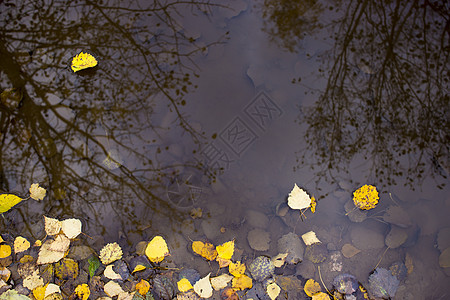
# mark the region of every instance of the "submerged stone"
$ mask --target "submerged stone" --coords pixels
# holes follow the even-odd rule
[[[285,261],[289,264],[296,264],[302,261],[303,259],[304,248],[300,240],[299,236],[292,232],[282,236],[278,241],[278,253],[289,253]]]
[[[391,272],[383,268],[377,268],[369,277],[369,288],[373,295],[385,299],[390,299],[394,297],[396,292],[399,285],[399,281],[396,276],[392,275]]]
[[[338,292],[345,295],[349,295],[357,291],[359,285],[358,281],[355,276],[348,274],[341,274],[336,277],[335,277],[333,281],[333,285]]]
[[[305,257],[309,260],[314,263],[320,263],[326,260],[326,259],[328,255],[328,250],[326,246],[324,244],[320,243],[314,243],[316,244],[308,245],[306,248],[305,253]]]
[[[268,257],[264,256],[259,256],[253,260],[249,267],[249,270],[254,280],[258,281],[262,281],[267,278],[272,276],[274,273],[275,267],[274,265]]]

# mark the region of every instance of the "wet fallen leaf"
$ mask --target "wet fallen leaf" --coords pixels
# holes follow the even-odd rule
[[[44,226],[46,234],[51,236],[59,233],[62,227],[62,225],[60,221],[56,219],[44,216]]]
[[[301,236],[303,241],[304,241],[305,245],[311,245],[315,243],[320,243],[320,241],[317,237],[315,233],[316,232],[310,231]]]
[[[36,287],[43,286],[44,284],[43,278],[38,275],[38,271],[36,269],[30,276],[26,277],[23,281],[23,286],[31,290],[35,289]]]
[[[219,267],[219,268],[223,268],[229,266],[229,265],[232,261],[229,259],[225,259],[218,257],[216,259],[217,263],[218,261]]]
[[[114,242],[115,243],[109,243],[106,245],[101,249],[99,258],[104,265],[107,265],[117,260],[122,258],[122,250],[118,243]]]
[[[33,183],[29,189],[30,195],[31,198],[38,201],[43,200],[46,194],[46,190],[44,188],[40,187],[38,183]]]
[[[77,286],[74,291],[78,297],[79,299],[86,300],[89,298],[90,294],[90,290],[88,285],[86,284],[81,284]]]
[[[202,216],[202,210],[199,206],[198,208],[193,208],[190,212],[190,216],[194,219],[201,218]]]
[[[185,292],[193,288],[192,284],[190,283],[188,279],[184,278],[183,278],[177,282],[177,286],[179,291],[181,292]]]
[[[203,278],[199,279],[194,285],[194,290],[197,294],[198,295],[203,298],[208,298],[212,296],[213,290],[210,281],[210,272],[208,275]]]
[[[69,248],[70,244],[70,240],[64,235],[57,235],[54,240],[47,240],[41,247],[38,255],[37,264],[42,264],[53,263],[58,261],[64,257],[66,252]]]
[[[60,287],[58,285],[51,283],[49,283],[46,288],[45,292],[44,299],[49,296],[55,293],[61,293]]]
[[[81,52],[73,58],[71,66],[71,69],[75,72],[85,69],[89,68],[94,67],[97,65],[97,60],[92,55],[88,53]]]
[[[266,291],[269,296],[272,300],[276,299],[280,293],[281,289],[274,281],[273,283],[271,283],[267,286]]]
[[[36,300],[44,300],[45,294],[46,289],[48,285],[48,282],[47,284],[43,286],[39,286],[34,289],[33,289],[32,293]]]
[[[118,295],[123,292],[124,292],[120,285],[116,282],[111,280],[112,281],[110,281],[104,285],[104,291],[109,297],[113,297]]]
[[[26,238],[19,236],[15,238],[14,243],[14,251],[16,254],[27,250],[30,246],[30,243]]]
[[[72,259],[68,258],[63,258],[63,259],[55,263],[54,268],[54,272],[56,277],[61,280],[65,281],[69,280],[73,280],[77,278],[78,274],[78,263]]]
[[[88,262],[88,266],[89,274],[91,278],[95,275],[95,271],[99,268],[100,264],[100,261],[97,256],[93,255],[89,257]]]
[[[6,244],[2,244],[1,246],[0,244],[0,259],[8,257],[11,255],[11,248],[10,246]]]
[[[228,267],[229,267],[229,273],[236,277],[238,277],[242,276],[245,272],[246,268],[245,264],[244,264],[239,261],[238,261],[235,263],[231,262]]]
[[[321,291],[321,288],[319,283],[312,279],[308,279],[305,284],[304,287],[304,292],[310,297],[311,297],[315,294]]]
[[[379,197],[375,186],[369,185],[365,185],[357,189],[353,194],[353,201],[355,205],[359,208],[363,210],[368,210],[373,208],[377,205]]]
[[[222,274],[222,275],[215,277],[214,277],[210,279],[212,287],[215,289],[213,290],[220,290],[226,287],[228,284],[233,278],[234,277],[228,274]]]
[[[11,277],[11,272],[8,268],[2,267],[0,267],[0,280],[3,280],[3,282],[8,282],[9,278]]]
[[[194,241],[192,244],[192,250],[197,254],[208,260],[213,260],[217,257],[217,253],[216,249],[213,244],[209,243],[204,243],[200,241]]]
[[[330,298],[327,293],[321,292],[319,292],[313,295],[311,300],[330,300]]]
[[[20,294],[15,290],[8,290],[0,295],[0,300],[30,300],[30,298],[24,295]]]
[[[75,238],[81,233],[82,225],[81,221],[77,219],[67,219],[62,221],[61,224],[61,229],[66,236],[70,239],[74,239]]]
[[[136,289],[140,295],[145,296],[149,290],[150,288],[150,283],[147,281],[143,279],[142,278],[140,282],[136,284]]]
[[[114,272],[113,267],[113,265],[108,265],[105,269],[103,274],[104,274],[105,277],[112,280],[122,280],[122,278],[118,273]]]
[[[239,300],[239,296],[238,295],[234,289],[230,287],[226,288],[221,292],[221,299],[224,300]]]
[[[289,193],[288,200],[288,206],[293,209],[304,209],[310,207],[311,203],[311,199],[309,195],[303,190],[298,187],[295,183],[293,190]]]
[[[313,213],[315,213],[317,202],[315,198],[316,197],[311,197],[311,202],[310,206],[312,214]]]
[[[234,251],[234,245],[235,241],[233,240],[232,240],[216,247],[217,253],[218,253],[218,257],[226,260],[230,260],[232,258]]]
[[[156,263],[161,262],[164,258],[164,257],[169,255],[169,251],[165,240],[160,236],[155,236],[148,244],[146,248],[145,253],[149,260]]]
[[[232,288],[236,290],[243,290],[248,288],[248,289],[252,288],[252,280],[249,276],[245,275],[243,275],[239,277],[234,277],[232,280]]]
[[[276,256],[272,258],[271,259],[271,260],[275,267],[279,268],[282,267],[285,262],[286,259],[289,253],[281,253]]]
[[[0,197],[0,213],[4,213],[11,209],[14,206],[21,202],[23,199],[15,195],[11,194],[1,194]]]

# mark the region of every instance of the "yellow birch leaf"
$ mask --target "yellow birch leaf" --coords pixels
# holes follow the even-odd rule
[[[274,281],[273,283],[271,283],[267,286],[266,291],[269,296],[271,299],[272,300],[276,299],[280,293],[281,289]]]
[[[11,209],[14,206],[21,202],[23,199],[15,195],[11,194],[1,194],[0,197],[0,213],[4,213]]]
[[[30,243],[26,238],[19,236],[15,238],[14,245],[14,251],[16,254],[27,250],[30,247]]]
[[[72,218],[73,219],[67,219],[61,222],[61,229],[66,236],[70,239],[73,239],[77,237],[81,232],[82,224],[80,220]]]
[[[10,256],[11,254],[11,247],[9,245],[3,244],[1,245],[0,246],[0,259],[2,259]]]
[[[97,60],[90,54],[81,52],[73,58],[71,66],[72,70],[75,72],[85,69],[89,68],[94,67],[97,65]]]
[[[330,298],[327,293],[321,292],[319,292],[313,295],[311,300],[330,300]]]
[[[217,253],[216,249],[213,244],[209,243],[204,243],[200,241],[194,241],[192,245],[192,248],[195,253],[199,255],[208,260],[213,260],[217,257]]]
[[[315,198],[316,197],[311,197],[311,203],[310,205],[312,214],[313,213],[315,213],[317,202]]]
[[[243,290],[248,288],[248,289],[252,288],[252,279],[246,275],[243,275],[239,277],[234,277],[232,280],[232,288],[236,290]]]
[[[75,292],[79,299],[86,300],[89,298],[90,294],[90,290],[88,285],[86,284],[80,284],[75,288]]]
[[[147,268],[143,265],[136,265],[136,266],[132,272],[132,274],[139,271],[145,270]]]
[[[150,289],[150,285],[148,281],[141,279],[141,281],[140,282],[136,284],[136,289],[140,295],[145,296],[149,290]]]
[[[35,300],[44,300],[45,292],[48,285],[48,282],[46,285],[37,287],[33,289],[32,294],[33,292],[33,296],[37,299]]]
[[[109,243],[106,245],[101,249],[99,257],[101,261],[104,265],[107,265],[113,262],[122,258],[122,254],[123,254],[122,250],[119,244],[115,242],[113,243]]]
[[[230,260],[233,255],[234,251],[234,240],[232,240],[216,247],[217,252],[219,257],[226,260]]]
[[[30,188],[29,190],[31,198],[38,201],[43,200],[46,194],[46,190],[44,188],[40,187],[38,183],[33,183]]]
[[[165,241],[162,236],[155,236],[148,244],[146,248],[145,253],[149,260],[156,263],[161,262],[164,258],[164,257],[169,255],[169,250]]]
[[[183,278],[177,282],[177,286],[179,291],[181,292],[185,292],[193,288],[192,284],[190,283],[188,279],[184,278]]]
[[[238,261],[235,263],[231,262],[229,265],[229,273],[236,277],[238,277],[242,276],[245,272],[246,269],[245,264],[244,264],[239,261]]]
[[[292,190],[289,194],[288,199],[288,206],[293,209],[300,209],[298,210],[304,209],[310,207],[311,203],[311,199],[309,195],[305,191],[300,188],[295,184],[293,189]]]
[[[310,297],[311,297],[315,294],[321,291],[321,287],[320,287],[319,283],[312,279],[308,279],[305,284],[304,287],[304,292]]]
[[[234,277],[228,274],[222,274],[222,275],[215,277],[211,278],[210,280],[211,284],[215,291],[216,290],[220,290],[225,288],[228,284]]]
[[[45,231],[47,235],[55,235],[59,233],[62,227],[62,225],[60,221],[56,219],[44,216],[44,225]]]
[[[210,280],[210,272],[208,275],[203,278],[199,279],[194,285],[193,287],[196,294],[202,298],[208,298],[212,296],[213,292],[213,291]]]
[[[369,185],[365,185],[357,189],[353,194],[353,201],[355,205],[359,208],[363,210],[368,210],[373,208],[377,205],[379,197],[375,186]]]

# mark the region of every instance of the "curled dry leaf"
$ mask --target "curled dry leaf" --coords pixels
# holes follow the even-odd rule
[[[63,232],[69,239],[73,239],[75,238],[81,233],[82,225],[81,221],[77,219],[67,219],[61,222],[61,228]]]
[[[105,266],[117,260],[122,258],[122,250],[118,243],[114,242],[115,243],[110,243],[106,245],[101,249],[99,258]]]
[[[46,190],[44,188],[40,187],[38,183],[33,183],[29,189],[30,195],[31,198],[38,201],[43,200],[46,194]]]

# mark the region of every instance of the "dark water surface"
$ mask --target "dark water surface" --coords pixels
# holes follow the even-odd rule
[[[440,248],[436,237],[443,228],[450,227],[449,157],[449,7],[446,1],[231,1],[132,1],[0,1],[0,83],[2,92],[12,88],[16,98],[3,96],[0,113],[1,139],[0,181],[2,191],[26,196],[31,183],[38,182],[47,189],[48,195],[43,202],[25,201],[0,218],[2,231],[35,239],[42,238],[42,215],[60,218],[80,218],[84,225],[83,231],[94,238],[90,243],[99,249],[106,242],[118,241],[131,252],[138,242],[159,234],[167,238],[174,264],[194,267],[207,274],[209,266],[186,250],[190,239],[209,239],[216,244],[235,238],[244,256],[259,255],[247,244],[247,232],[255,227],[248,215],[256,211],[269,217],[264,229],[270,233],[271,247],[263,254],[277,255],[276,241],[291,230],[300,235],[312,229],[331,249],[340,250],[345,243],[355,243],[352,233],[359,227],[386,236],[392,227],[381,218],[389,206],[397,206],[411,219],[408,244],[395,249],[378,248],[365,250],[351,258],[343,258],[343,272],[352,273],[363,283],[382,257],[380,266],[387,268],[394,262],[412,258],[414,269],[401,284],[395,299],[444,299],[449,296],[446,286],[450,270],[439,266]],[[277,216],[276,206],[285,201],[295,182],[319,199],[316,214],[307,213],[307,220],[290,221]],[[351,222],[345,214],[344,204],[362,184],[374,184],[380,192],[380,203],[362,223]],[[92,53],[99,62],[96,68],[75,73],[70,70],[71,58],[81,51]],[[203,218],[191,219],[191,208],[202,208]],[[322,274],[328,287],[336,273]]]

